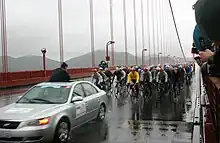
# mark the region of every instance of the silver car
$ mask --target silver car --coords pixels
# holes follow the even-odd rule
[[[4,107],[0,108],[0,142],[22,143],[49,142],[61,142],[63,143],[68,141],[69,135],[72,129],[74,129],[85,123],[95,119],[100,120],[104,120],[107,107],[107,102],[108,98],[105,92],[100,89],[90,82],[84,81],[75,81],[77,82],[61,83],[41,83],[33,87],[20,98],[17,102]]]

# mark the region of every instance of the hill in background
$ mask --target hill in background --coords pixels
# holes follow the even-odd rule
[[[38,70],[42,69],[42,57],[40,56],[25,56],[17,58],[11,57],[9,55],[8,60],[8,69],[10,72],[19,71]],[[91,59],[91,53],[88,53],[78,57],[72,58],[66,61],[68,63],[69,67],[69,68],[84,67],[91,67],[92,62]],[[125,53],[123,52],[115,52],[115,64],[118,65],[122,65],[125,63],[124,59]],[[59,62],[48,58],[46,60],[46,68],[49,69],[54,69],[58,67],[59,67]],[[96,51],[95,54],[96,59],[95,59],[97,66],[100,61],[105,59],[105,51],[104,51],[98,50],[100,51]],[[155,57],[155,59],[152,55],[151,58],[146,57],[145,64],[149,64],[149,62],[150,60],[152,64],[158,64],[158,57]],[[175,61],[171,58],[163,57],[160,57],[160,62],[162,62],[162,64],[167,63],[172,63]],[[128,54],[128,64],[131,65],[135,65],[135,56],[129,53]],[[2,71],[2,67],[1,62],[2,64],[2,59],[0,56],[0,71]],[[138,64],[142,64],[140,63],[142,62],[140,57],[138,57]],[[183,59],[179,58],[179,59],[183,61]],[[192,61],[191,57],[189,60]]]

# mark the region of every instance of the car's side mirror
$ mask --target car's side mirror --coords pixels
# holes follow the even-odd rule
[[[74,96],[71,101],[72,103],[80,101],[83,101],[83,97],[79,96]]]

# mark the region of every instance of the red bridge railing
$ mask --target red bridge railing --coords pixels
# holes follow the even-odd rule
[[[203,80],[205,84],[206,90],[206,94],[208,98],[208,104],[206,104],[205,111],[206,109],[204,124],[204,137],[205,143],[219,143],[220,141],[220,78],[212,77],[207,77],[203,76]]]
[[[47,70],[46,73],[46,77],[44,71],[26,71],[16,72],[0,73],[0,88],[5,88],[22,86],[34,84],[41,82],[46,81],[48,80],[52,73],[52,70]],[[87,77],[91,76],[92,73],[95,68],[76,68],[74,69],[69,69],[68,72],[74,80],[74,78],[80,78]],[[113,69],[115,68],[111,68],[109,69]]]

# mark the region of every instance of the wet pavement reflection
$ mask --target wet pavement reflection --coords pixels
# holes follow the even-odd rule
[[[134,143],[176,143],[181,140],[183,143],[187,143],[191,142],[191,136],[195,98],[195,82],[192,82],[192,85],[188,87],[184,87],[183,91],[181,92],[179,100],[175,103],[169,95],[164,95],[159,101],[155,90],[153,96],[149,100],[145,101],[141,98],[138,103],[136,108],[133,108],[130,99],[126,97],[118,99],[115,99],[114,96],[109,98],[109,107],[107,112],[105,121],[100,123],[101,122],[91,122],[84,125],[75,130],[71,134],[70,143]],[[18,99],[18,95],[13,95],[15,96],[0,97],[1,102],[0,103],[1,107],[11,103]]]

